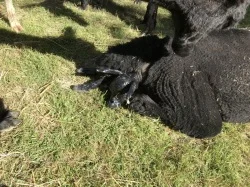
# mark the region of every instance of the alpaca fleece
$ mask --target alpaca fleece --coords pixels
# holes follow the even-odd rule
[[[232,29],[230,30],[213,32],[201,42],[196,45],[192,54],[184,58],[177,55],[171,51],[171,40],[167,39],[160,39],[155,36],[148,36],[133,40],[129,43],[110,48],[109,51],[98,59],[96,64],[96,68],[110,68],[119,70],[126,74],[133,73],[137,73],[141,75],[139,87],[133,95],[128,106],[130,109],[143,115],[158,117],[167,125],[173,129],[180,131],[190,136],[198,138],[202,138],[215,136],[221,131],[222,125],[222,121],[238,123],[250,122],[250,32],[246,30],[240,30]],[[158,43],[159,48],[167,41],[167,52],[152,49],[153,53],[150,54],[140,48],[145,48],[146,44],[153,43]],[[112,81],[107,84],[112,85]],[[134,51],[130,49],[133,46]],[[113,80],[117,79],[115,75]]]
[[[214,30],[226,29],[234,27],[243,19],[246,13],[247,8],[250,4],[250,0],[185,0],[150,0],[147,9],[143,22],[147,24],[148,32],[151,32],[154,28],[156,24],[156,18],[158,6],[159,5],[169,10],[172,14],[175,30],[174,40],[172,45],[173,49],[177,54],[181,56],[185,56],[189,55],[192,51],[194,46],[198,41],[207,36],[207,34]]]

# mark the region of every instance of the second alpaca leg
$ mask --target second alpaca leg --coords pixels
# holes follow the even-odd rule
[[[141,23],[146,24],[146,34],[151,34],[154,29],[155,29],[156,25],[156,20],[158,9],[158,5],[154,2],[151,0],[150,0],[148,4],[146,12],[144,16],[143,22]]]
[[[15,32],[19,32],[23,30],[23,28],[19,22],[16,16],[15,9],[13,5],[13,4],[12,0],[5,0],[7,12],[9,22],[11,27]]]

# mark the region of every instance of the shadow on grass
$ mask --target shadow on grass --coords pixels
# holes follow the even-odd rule
[[[139,4],[135,4],[135,7],[132,7],[128,5],[121,5],[111,0],[103,0],[102,4],[97,5],[97,0],[95,3],[94,1],[90,1],[90,5],[96,8],[104,9],[111,14],[115,16],[117,16],[128,25],[134,27],[132,28],[137,28],[143,32],[146,30],[146,26],[142,23],[146,9],[145,10],[141,8],[139,9],[135,8],[137,6],[141,6],[139,2]],[[172,32],[172,31],[173,26],[171,17],[166,17],[159,14],[158,13],[157,19],[158,23],[164,23],[162,24],[156,28],[158,32],[168,33],[168,34]],[[117,34],[119,35],[119,28],[115,27],[111,27],[110,30],[112,35],[116,38]],[[75,4],[76,4],[81,0],[67,0]],[[168,32],[169,29],[165,29],[167,28],[172,28],[169,30],[172,30]],[[147,2],[146,0],[143,2]],[[118,29],[118,33],[117,32]]]
[[[45,54],[51,54],[63,57],[65,59],[74,61],[77,68],[83,66],[88,58],[92,58],[101,54],[100,52],[96,50],[94,45],[88,42],[81,39],[75,37],[74,31],[68,26],[65,30],[63,35],[59,37],[47,37],[43,38],[43,37],[32,36],[24,34],[17,34],[13,32],[4,29],[0,29],[0,44],[6,44],[20,48],[29,48]]]
[[[104,8],[105,10],[115,16],[117,16],[122,20],[128,25],[133,25],[133,26],[137,25],[141,23],[142,19],[137,17],[136,14],[144,15],[144,11],[143,10],[139,10],[139,13],[138,10],[129,6],[124,6],[120,5],[115,2],[111,1],[109,1],[107,5]]]
[[[38,4],[36,3],[25,6],[22,7],[25,8],[41,7],[39,6],[43,7],[51,13],[55,15],[55,16],[62,17],[62,16],[70,18],[72,20],[82,26],[87,26],[88,24],[86,21],[73,11],[70,9],[69,9],[63,5],[64,1],[62,0],[46,0]]]
[[[142,9],[137,9],[132,7],[128,5],[128,6],[119,5],[119,4],[111,0],[105,0],[105,1],[99,8],[105,9],[108,12],[115,16],[117,16],[126,23],[126,24],[135,28],[137,28],[143,32],[146,30],[145,26],[142,22],[146,10]],[[69,9],[63,5],[64,1],[62,0],[45,0],[45,1],[24,6],[22,7],[24,8],[43,7],[51,13],[58,17],[63,16],[67,17],[71,19],[75,22],[82,26],[87,26],[88,24],[85,20],[76,13],[70,9]],[[162,27],[158,27],[157,30],[159,32],[167,33],[166,28],[172,28],[171,18],[168,18],[161,16],[158,13],[157,19],[159,23],[164,23],[164,28]],[[77,5],[78,3],[79,5],[80,0],[67,0]],[[111,28],[111,34],[116,35],[117,35],[117,32]],[[134,6],[140,6],[140,4],[136,5]]]
[[[133,27],[134,28],[138,28],[143,34],[145,30],[146,32],[146,25],[142,23],[146,9],[145,10],[141,8],[139,9],[129,6],[130,5],[124,6],[119,4],[113,1],[109,0],[106,4],[101,7],[102,8],[106,10],[108,12],[115,16],[117,16],[128,25]],[[158,14],[157,18],[157,22],[162,24],[157,24],[155,32],[165,33],[168,34],[172,34],[173,32],[173,25],[171,17],[162,16],[161,14]],[[120,35],[119,32],[121,32],[121,28],[118,28],[114,26],[110,28],[110,29],[112,36],[116,37]],[[136,4],[135,6],[140,6],[140,4]]]

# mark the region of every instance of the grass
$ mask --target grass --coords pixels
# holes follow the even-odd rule
[[[105,9],[97,9],[90,7],[84,12],[76,6],[79,1],[62,1],[20,0],[14,3],[25,30],[19,34],[13,33],[4,17],[0,20],[0,65],[1,69],[0,96],[8,107],[21,112],[22,124],[14,130],[0,135],[0,182],[10,186],[105,186],[109,187],[126,186],[139,186],[143,187],[158,186],[190,187],[211,186],[250,186],[249,178],[250,172],[250,127],[246,125],[224,124],[223,132],[215,138],[202,140],[193,139],[165,127],[157,120],[141,116],[123,109],[111,110],[105,106],[104,94],[97,90],[93,90],[88,93],[77,93],[70,90],[68,86],[86,81],[89,77],[75,77],[74,72],[77,67],[90,62],[90,59],[106,51],[108,46],[125,42],[141,35],[143,28],[140,23],[146,8],[146,2],[136,6],[132,0],[116,0],[110,1]],[[173,33],[170,13],[161,8],[155,33],[161,36]],[[242,23],[240,27],[250,27],[250,11]],[[4,14],[5,10],[1,8],[1,13]]]

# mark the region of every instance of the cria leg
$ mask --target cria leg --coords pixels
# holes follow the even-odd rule
[[[77,85],[72,85],[71,88],[72,90],[81,91],[85,92],[98,87],[103,83],[106,78],[111,78],[113,79],[109,81],[108,86],[111,93],[111,96],[108,105],[111,108],[115,108],[120,107],[125,101],[128,105],[129,104],[129,100],[132,96],[138,87],[139,84],[142,79],[142,78],[141,74],[137,72],[131,73],[123,73],[122,71],[115,69],[111,69],[103,67],[98,67],[100,68],[81,68],[77,70],[77,74],[88,75],[102,74],[101,78],[98,79],[94,81],[89,81],[85,83]]]

